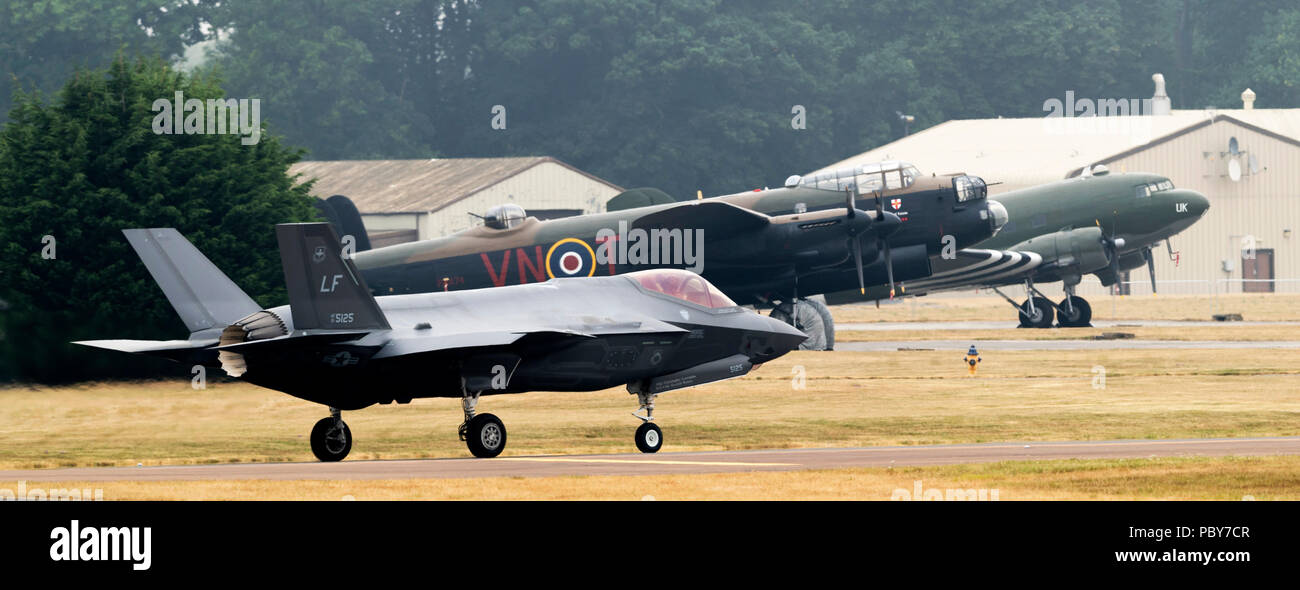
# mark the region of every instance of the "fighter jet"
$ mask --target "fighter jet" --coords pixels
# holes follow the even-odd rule
[[[1209,209],[1209,200],[1197,191],[1175,188],[1167,177],[1145,173],[1112,174],[1103,166],[1096,166],[1083,176],[997,195],[1010,217],[996,236],[980,244],[978,249],[958,250],[955,258],[936,260],[932,277],[905,284],[907,293],[918,296],[928,292],[989,286],[1016,308],[1022,326],[1047,328],[1056,320],[1062,327],[1090,326],[1091,306],[1074,292],[1084,275],[1095,274],[1105,287],[1120,281],[1120,272],[1147,265],[1153,292],[1157,291],[1152,248],[1163,241],[1173,259],[1170,238],[1197,222]],[[1066,297],[1057,304],[1044,296],[1034,285],[1062,280]],[[1025,301],[1018,303],[998,288],[1023,283],[1027,293]],[[850,292],[828,296],[832,302],[858,298]]]
[[[705,277],[735,301],[745,304],[774,307],[773,314],[811,334],[804,348],[827,349],[833,347],[833,326],[828,309],[807,297],[850,288],[864,294],[865,287],[930,276],[930,259],[950,243],[959,248],[973,245],[995,234],[1007,215],[1001,205],[988,200],[985,182],[975,175],[927,176],[906,162],[884,162],[805,177],[791,176],[782,187],[695,200],[626,208],[629,194],[613,198],[607,212],[539,222],[516,204],[494,206],[484,217],[484,225],[444,237],[358,252],[353,259],[377,294],[447,291],[539,282],[550,278],[620,274],[650,268],[687,268]]]
[[[320,461],[339,461],[348,455],[354,439],[340,412],[425,397],[461,397],[464,415],[459,434],[475,457],[495,457],[505,448],[507,431],[499,417],[476,411],[480,396],[535,391],[594,391],[622,385],[640,401],[635,443],[642,452],[653,453],[663,445],[663,432],[653,421],[654,400],[660,393],[744,375],[756,366],[796,348],[807,336],[787,324],[743,309],[701,277],[686,270],[658,269],[611,277],[550,279],[546,282],[502,288],[374,297],[350,258],[344,256],[338,235],[328,223],[276,225],[290,304],[263,310],[174,229],[129,229],[124,234],[191,333],[188,339],[167,341],[115,340],[82,341],[75,344],[161,357],[221,369],[231,376],[329,407],[330,415],[316,423],[310,434],[311,450]]]

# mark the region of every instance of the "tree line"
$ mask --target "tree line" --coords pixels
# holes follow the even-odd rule
[[[681,199],[771,184],[898,138],[905,131],[899,113],[915,117],[910,132],[956,118],[1042,115],[1042,102],[1073,90],[1078,96],[1140,98],[1152,96],[1151,73],[1164,72],[1175,108],[1236,107],[1247,85],[1259,94],[1258,108],[1300,106],[1300,6],[1289,0],[1155,0],[1144,2],[1116,0],[911,0],[904,2],[745,0],[399,0],[383,2],[222,0],[103,2],[92,0],[17,2],[9,13],[0,13],[0,52],[7,85],[53,90],[79,65],[103,65],[117,49],[170,57],[203,40],[211,50],[199,67],[219,72],[229,96],[263,99],[264,117],[288,144],[303,147],[310,159],[340,159],[552,155],[623,186],[656,186]],[[506,129],[492,128],[493,106],[504,106]],[[804,110],[805,129],[791,128],[796,104]]]

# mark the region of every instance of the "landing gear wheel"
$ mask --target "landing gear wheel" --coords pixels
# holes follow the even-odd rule
[[[352,437],[349,427],[340,419],[332,417],[320,419],[314,426],[310,435],[310,443],[313,454],[322,462],[336,462],[342,460],[349,454],[352,444]]]
[[[501,420],[492,414],[477,414],[465,425],[465,437],[468,449],[477,458],[490,458],[498,456],[504,449],[506,445],[506,430]]]
[[[1043,328],[1051,327],[1054,319],[1054,313],[1052,305],[1046,298],[1038,297],[1033,297],[1033,312],[1030,311],[1030,304],[1028,300],[1020,306],[1021,312],[1019,316],[1022,327]]]
[[[1090,306],[1085,299],[1075,296],[1071,296],[1059,303],[1058,321],[1060,326],[1065,327],[1090,327],[1091,311]],[[1069,314],[1072,310],[1073,314]]]
[[[656,453],[662,446],[663,438],[661,429],[655,424],[650,422],[646,422],[637,429],[635,436],[636,447],[643,453]]]
[[[799,299],[795,302],[793,315],[790,303],[783,303],[773,308],[768,316],[793,326],[807,334],[808,338],[800,345],[799,350],[832,350],[834,343],[834,326],[830,311],[824,303],[815,299]]]

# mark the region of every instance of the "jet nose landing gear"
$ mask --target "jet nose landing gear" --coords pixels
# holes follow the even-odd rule
[[[644,453],[655,453],[662,447],[663,439],[662,431],[653,421],[654,400],[657,394],[649,393],[637,393],[640,404],[638,411],[645,410],[647,415],[643,416],[634,411],[633,415],[644,422],[637,430],[635,434],[635,442],[638,449]]]

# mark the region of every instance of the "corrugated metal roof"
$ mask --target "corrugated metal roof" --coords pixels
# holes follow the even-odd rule
[[[1065,178],[1077,170],[1125,153],[1148,148],[1201,124],[1217,121],[1235,121],[1259,128],[1300,144],[1300,109],[1219,110],[1175,110],[1166,116],[1053,117],[952,120],[833,164],[816,172],[887,160],[901,160],[913,163],[926,172],[945,173],[966,172],[982,176],[990,182],[1004,182],[1003,190],[1046,183]]]
[[[323,199],[339,194],[349,197],[361,213],[402,213],[434,211],[479,192],[541,163],[552,162],[599,182],[620,190],[617,186],[550,157],[511,157],[507,158],[468,158],[401,160],[356,160],[299,162],[291,166],[289,173],[317,179],[310,193]]]

